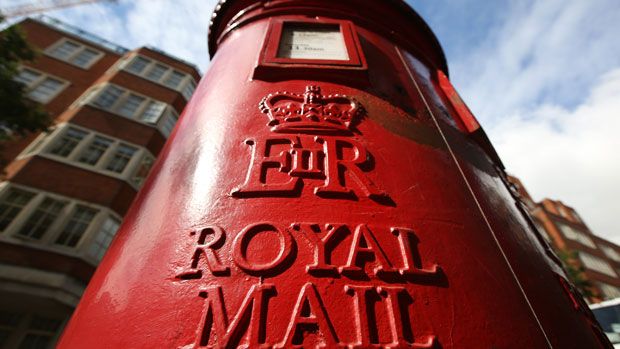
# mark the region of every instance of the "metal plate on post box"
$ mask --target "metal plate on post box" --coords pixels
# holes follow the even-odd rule
[[[277,57],[281,58],[298,59],[346,60],[349,59],[343,33],[338,25],[312,25],[292,23],[287,23],[283,27],[278,49]]]

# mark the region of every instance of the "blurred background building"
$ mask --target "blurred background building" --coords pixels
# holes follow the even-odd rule
[[[0,348],[51,348],[79,300],[89,280],[111,241],[122,219],[193,92],[200,77],[197,67],[154,48],[146,47],[129,50],[49,17],[27,18],[20,23],[29,43],[41,52],[36,60],[22,65],[16,79],[26,85],[28,97],[42,104],[55,121],[49,132],[29,136],[3,145],[2,153],[5,163],[0,189]]]
[[[620,297],[620,246],[613,243],[594,234],[588,227],[582,217],[571,207],[559,201],[546,198],[539,202],[534,201],[523,184],[517,177],[511,176],[509,180],[517,191],[532,217],[535,225],[542,236],[561,258],[565,265],[569,264],[568,272],[572,270],[580,275],[573,275],[573,283],[576,283],[575,276],[590,285],[585,286],[590,292],[581,288],[587,301],[593,303]]]

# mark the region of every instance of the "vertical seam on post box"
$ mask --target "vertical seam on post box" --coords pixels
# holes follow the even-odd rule
[[[488,219],[462,168],[441,128],[422,91],[414,77],[410,68],[405,60],[401,51],[397,46],[394,46],[397,53],[409,76],[429,113],[442,138],[468,189],[475,202],[477,207],[481,214],[487,227],[488,228],[506,263],[527,304],[539,327],[550,349],[553,347],[530,301],[513,268],[497,237],[495,232]]]

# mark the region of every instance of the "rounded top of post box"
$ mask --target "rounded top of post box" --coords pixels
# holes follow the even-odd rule
[[[208,41],[210,57],[214,56],[218,48],[219,43],[231,32],[247,23],[260,19],[273,16],[290,15],[323,16],[350,20],[359,26],[367,28],[391,40],[403,48],[416,51],[430,63],[448,75],[448,68],[444,52],[436,36],[420,15],[402,0],[370,0],[361,2],[356,0],[220,0],[214,11],[209,26]]]

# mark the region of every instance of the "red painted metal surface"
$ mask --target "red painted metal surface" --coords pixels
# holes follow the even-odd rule
[[[507,185],[501,163],[474,118],[448,82],[444,56],[433,34],[419,17],[401,1],[318,1],[283,0],[266,2],[238,0],[221,3],[210,32],[211,65],[86,292],[59,344],[60,348],[353,347],[464,348],[604,348],[610,346],[583,301],[565,279],[557,259],[535,229],[516,196]],[[341,23],[340,28],[352,29],[346,45],[349,57],[359,57],[359,62],[275,60],[263,50],[277,44],[274,23]]]

